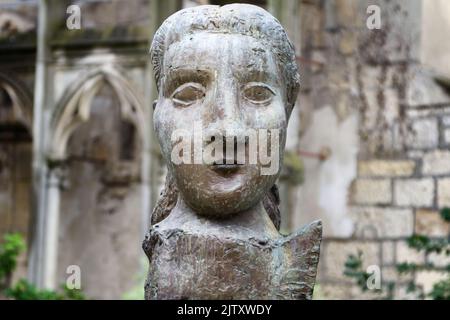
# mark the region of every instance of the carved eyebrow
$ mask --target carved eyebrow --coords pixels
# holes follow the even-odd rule
[[[244,72],[239,72],[235,75],[240,81],[245,83],[252,82],[265,82],[276,83],[278,78],[277,75],[269,71],[265,70],[259,70],[254,69]]]
[[[166,81],[172,81],[180,79],[186,79],[190,81],[193,81],[189,79],[192,79],[200,82],[203,81],[208,81],[211,77],[212,72],[210,70],[197,68],[176,68],[178,69],[173,69],[169,70],[166,77]]]
[[[195,68],[178,68],[169,70],[163,81],[164,94],[167,96],[171,94],[171,92],[181,85],[190,82],[195,82],[200,84],[206,87],[208,83],[212,77],[212,73],[210,70]]]

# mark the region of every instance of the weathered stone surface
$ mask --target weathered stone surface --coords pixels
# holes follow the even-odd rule
[[[423,119],[415,120],[412,124],[412,129],[408,136],[406,141],[406,145],[411,148],[423,149],[424,148],[434,148],[438,146],[439,138],[437,119],[433,118]]]
[[[415,233],[425,235],[431,237],[445,237],[449,234],[450,230],[450,224],[443,221],[438,211],[434,210],[417,210],[416,213],[415,229]]]
[[[146,287],[146,299],[308,299],[312,298],[321,241],[321,222],[311,224],[301,231],[289,236],[270,239],[263,237],[259,238],[237,239],[227,234],[228,225],[215,225],[213,221],[211,229],[207,228],[203,230],[167,229],[159,225],[154,225],[145,241],[144,249],[150,260],[149,278]]]
[[[126,142],[130,147],[131,158],[123,162],[118,156],[124,142],[119,129],[121,121],[120,105],[115,92],[110,86],[103,86],[92,102],[90,119],[75,130],[68,143],[69,159],[77,159],[66,163],[66,171],[61,171],[61,176],[65,178],[66,183],[60,198],[59,234],[58,255],[56,274],[56,284],[64,283],[67,278],[67,266],[78,265],[81,269],[81,285],[86,296],[95,299],[120,299],[136,282],[135,278],[141,267],[140,259],[143,255],[138,245],[142,239],[141,188],[137,182],[139,175],[137,168],[141,165],[138,157],[139,135],[129,136]]]
[[[351,215],[355,223],[355,236],[363,238],[391,238],[406,237],[411,235],[413,231],[414,220],[412,209],[383,208],[375,207],[351,207]]]
[[[412,151],[407,151],[406,153],[408,157],[409,158],[418,159],[422,159],[423,155],[424,155],[424,151],[420,150],[410,150]]]
[[[363,266],[364,271],[369,265],[381,265],[380,256],[380,243],[369,241],[329,241],[324,248],[321,262],[324,273],[321,275],[328,280],[336,281],[349,280],[343,277],[343,273],[345,268],[345,263],[350,255],[357,255],[359,250],[362,252]]]
[[[435,266],[439,268],[447,268],[448,265],[450,265],[450,256],[447,255],[446,252],[442,252],[438,254],[436,253],[430,253],[427,257],[427,261]]]
[[[450,144],[450,129],[445,129],[443,134],[444,136],[444,141],[446,144]]]
[[[325,284],[319,285],[319,292],[316,297],[316,293],[313,299],[322,300],[347,300],[351,299],[360,300],[368,300],[379,299],[380,297],[379,291],[373,290],[368,290],[364,292],[357,286],[346,283],[327,283]]]
[[[433,202],[434,194],[434,184],[432,179],[408,179],[404,180],[396,180],[394,183],[394,198],[397,205],[405,206],[426,207],[432,206]]]
[[[396,263],[410,263],[423,264],[425,261],[425,257],[424,253],[411,248],[408,245],[405,241],[399,241],[398,243],[397,241],[396,256]]]
[[[422,69],[413,68],[410,77],[410,81],[407,92],[406,101],[407,105],[411,107],[424,106],[444,104],[450,103],[450,96],[446,93],[444,89],[435,82],[432,74]]]
[[[444,272],[436,271],[418,271],[416,275],[416,284],[423,287],[424,293],[428,293],[432,290],[433,286],[436,282],[441,281],[448,278],[448,273]]]
[[[391,182],[389,179],[357,179],[354,184],[353,200],[355,204],[387,204],[392,201]]]
[[[438,179],[438,184],[437,188],[438,188],[437,194],[438,200],[437,198],[438,206],[439,207],[441,208],[446,207],[450,207],[450,178],[441,178],[443,179]]]
[[[356,1],[337,0],[333,2],[334,8],[336,16],[336,20],[337,26],[343,27],[347,27],[352,28],[357,26],[361,27],[361,22],[358,18],[358,2]]]
[[[3,139],[0,143],[0,243],[4,233],[11,232],[19,232],[25,235],[28,233],[29,227],[31,204],[31,179],[30,175],[31,159],[31,145],[28,141],[24,142],[19,140],[17,143],[5,143]],[[0,125],[4,120],[8,124],[7,113],[0,117]],[[19,132],[13,135],[20,136]]]
[[[446,116],[442,117],[442,124],[446,127],[450,127],[450,116]]]
[[[390,265],[394,265],[395,263],[395,242],[393,241],[383,241],[382,244],[381,252],[382,258],[382,265],[385,266]],[[385,270],[383,267],[383,271]]]
[[[392,266],[388,267],[383,267],[381,271],[382,273],[382,282],[388,282],[393,281],[399,283],[405,283],[412,280],[413,278],[413,274],[409,273],[399,273],[397,270],[396,266]]]
[[[450,66],[448,63],[448,54],[450,51],[450,43],[443,40],[450,31],[450,26],[446,23],[450,12],[450,3],[445,0],[439,0],[436,2],[430,2],[428,1],[422,2],[421,16],[422,16],[421,44],[422,50],[420,64],[424,65],[429,70],[437,71],[438,74],[447,77],[450,73]]]
[[[423,158],[423,175],[433,175],[450,174],[450,151],[442,150],[436,150],[425,154]]]
[[[410,292],[408,284],[402,284],[404,285],[400,285],[396,286],[394,294],[395,299],[398,300],[416,300],[420,299],[420,296],[419,295],[421,291],[421,289],[420,288],[418,292]]]
[[[344,284],[340,283],[338,284],[326,282],[322,284],[320,283],[316,284],[316,288],[314,294],[314,300],[335,300],[350,299],[349,293],[352,287],[350,284]]]
[[[293,225],[297,227],[304,225],[320,216],[323,222],[324,230],[324,236],[333,237],[349,237],[353,232],[353,224],[348,214],[347,203],[350,196],[350,187],[357,174],[356,170],[357,162],[356,156],[358,145],[358,118],[353,115],[342,121],[338,119],[332,107],[326,107],[315,111],[310,121],[311,126],[301,138],[300,145],[303,150],[320,150],[324,145],[325,140],[330,147],[331,155],[326,161],[320,162],[316,159],[304,157],[303,161],[305,177],[303,185],[299,186],[295,195],[295,209],[291,212],[299,212],[292,217]]]
[[[405,177],[410,176],[414,173],[415,167],[415,162],[411,160],[371,160],[367,161],[359,161],[358,166],[358,170],[359,176],[364,177]]]
[[[409,118],[414,121],[417,119],[428,118],[438,117],[442,115],[443,114],[448,114],[450,111],[450,105],[437,105],[427,108],[420,108],[416,109],[412,108],[406,110],[406,113]]]
[[[419,39],[420,31],[420,26],[417,22],[417,8],[411,9],[412,6],[417,6],[417,2],[410,4],[406,4],[402,1],[370,1],[364,0],[362,1],[356,1],[360,13],[366,12],[369,5],[378,5],[381,10],[381,29],[369,29],[364,25],[360,30],[359,53],[365,63],[376,62],[380,63],[405,61],[409,59],[419,59],[420,50],[420,43]],[[362,20],[362,24],[366,22],[366,19],[356,19]]]
[[[354,52],[355,50],[356,45],[357,41],[356,36],[353,32],[346,32],[344,33],[343,33],[339,43],[339,48],[340,52],[344,55],[348,55]]]

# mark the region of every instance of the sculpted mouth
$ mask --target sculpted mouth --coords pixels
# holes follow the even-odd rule
[[[222,164],[218,164],[214,163],[211,167],[212,170],[220,173],[227,174],[233,173],[237,172],[241,167],[242,169],[243,164],[237,164],[236,162],[232,164],[226,164],[226,162],[224,160]]]

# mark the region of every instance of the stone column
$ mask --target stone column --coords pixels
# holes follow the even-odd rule
[[[42,231],[45,223],[44,219],[45,205],[43,199],[45,199],[46,169],[43,152],[44,148],[44,129],[48,127],[44,123],[45,119],[44,114],[44,110],[47,103],[47,67],[46,58],[48,55],[47,37],[48,25],[48,1],[42,0],[39,4],[37,35],[37,45],[36,68],[33,113],[33,164],[32,162],[33,178],[33,227],[31,239],[29,246],[29,260],[28,277],[30,281],[39,287],[43,286],[42,279],[43,266],[42,253]]]
[[[62,183],[63,173],[63,168],[59,167],[51,169],[48,173],[46,200],[46,208],[45,223],[42,236],[43,238],[43,257],[42,261],[44,268],[43,267],[42,281],[43,287],[53,289],[57,287],[56,278],[57,263],[59,226],[60,202],[60,191]]]

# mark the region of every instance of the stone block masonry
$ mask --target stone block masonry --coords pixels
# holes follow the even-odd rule
[[[421,273],[405,276],[398,275],[395,269],[396,264],[404,262],[423,263],[430,260],[443,263],[441,257],[428,257],[409,248],[406,239],[416,233],[436,238],[449,236],[450,226],[441,220],[439,210],[450,206],[450,96],[419,63],[416,55],[420,50],[418,15],[419,1],[401,2],[403,1],[382,1],[383,29],[367,31],[360,23],[358,12],[365,12],[357,3],[341,1],[322,6],[310,4],[305,10],[309,14],[317,17],[315,24],[326,21],[325,26],[306,29],[301,53],[327,63],[304,67],[304,86],[308,91],[304,94],[314,107],[320,108],[325,102],[336,107],[336,113],[344,119],[354,107],[359,116],[359,147],[357,157],[357,172],[349,190],[347,200],[347,214],[353,223],[353,234],[349,237],[325,237],[318,280],[327,298],[374,298],[357,290],[343,274],[344,264],[350,254],[357,254],[358,250],[363,251],[364,267],[374,263],[381,268],[383,281],[394,281],[398,284],[394,298],[411,298],[406,291],[408,281],[415,280],[428,287],[438,276]],[[343,11],[353,19],[342,19]],[[403,14],[406,19],[398,17]],[[309,17],[303,21],[313,20]]]

